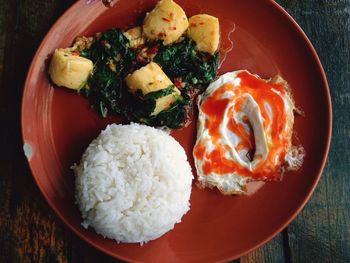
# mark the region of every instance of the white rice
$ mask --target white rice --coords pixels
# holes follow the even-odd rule
[[[181,218],[189,209],[189,201],[193,176],[184,150],[178,142],[165,132],[154,128],[138,124],[122,125],[111,124],[88,146],[82,157],[80,164],[74,167],[76,178],[76,199],[84,220],[82,224],[86,229],[89,225],[94,228],[96,232],[106,237],[122,242],[134,243],[139,242],[143,243],[157,238],[173,228],[175,223],[181,222]]]

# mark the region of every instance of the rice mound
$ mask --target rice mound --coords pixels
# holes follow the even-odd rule
[[[75,196],[84,220],[82,224],[86,228],[90,226],[94,228],[97,233],[120,242],[135,243],[139,242],[143,243],[157,238],[173,228],[175,223],[181,222],[181,218],[189,209],[189,201],[193,176],[184,150],[178,142],[164,131],[138,124],[122,125],[113,124],[106,127],[97,138],[93,140],[84,153],[79,165],[74,166],[76,178],[75,185],[76,189]]]

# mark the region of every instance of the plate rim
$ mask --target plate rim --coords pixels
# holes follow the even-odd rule
[[[285,229],[296,217],[302,210],[310,199],[316,188],[322,175],[325,165],[327,161],[331,142],[333,117],[332,110],[332,103],[330,91],[326,75],[320,59],[313,45],[303,30],[290,14],[279,4],[273,0],[267,0],[265,5],[270,5],[283,15],[301,37],[317,65],[317,70],[320,74],[321,79],[324,87],[327,103],[327,109],[329,118],[327,121],[328,125],[327,134],[327,139],[325,147],[322,153],[322,159],[316,176],[307,195],[303,198],[301,203],[288,219],[264,239],[258,242],[249,249],[245,251],[227,258],[220,259],[220,261],[227,261],[239,258],[264,245],[275,237],[279,233]],[[62,222],[75,234],[81,239],[91,246],[114,258],[134,262],[136,260],[113,253],[97,243],[91,240],[78,231],[65,217],[53,203],[46,193],[39,179],[35,174],[30,160],[26,157],[26,161],[28,164],[31,174],[43,197],[50,207]],[[33,57],[25,79],[21,102],[21,128],[22,142],[24,147],[26,141],[27,133],[24,128],[27,121],[24,117],[25,101],[25,96],[29,89],[30,83],[30,77],[32,74],[34,66],[33,61],[37,60],[40,52],[54,28],[64,20],[66,16],[86,0],[81,0],[74,3],[64,12],[62,14],[50,28],[43,38]]]

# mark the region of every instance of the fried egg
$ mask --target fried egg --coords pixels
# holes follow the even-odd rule
[[[199,114],[197,132],[197,140],[193,152],[200,187],[216,187],[224,194],[241,194],[246,192],[246,184],[251,181],[270,181],[280,179],[285,171],[298,169],[303,162],[304,152],[302,146],[292,146],[292,137],[295,106],[286,81],[278,75],[271,79],[265,80],[244,70],[226,73],[210,84],[206,91],[198,97]]]

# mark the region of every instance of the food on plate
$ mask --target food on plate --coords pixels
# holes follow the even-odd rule
[[[142,33],[142,29],[141,26],[136,26],[124,32],[124,34],[127,38],[129,41],[130,47],[133,48],[137,48],[145,44],[145,39]]]
[[[197,139],[193,152],[198,176],[198,182],[201,187],[216,187],[224,194],[240,194],[245,192],[247,183],[251,181],[264,180],[279,180],[285,171],[298,169],[302,164],[304,156],[304,151],[302,147],[292,145],[292,138],[295,106],[286,82],[282,77],[277,76],[269,80],[265,80],[256,75],[252,75],[247,71],[243,70],[224,74],[211,84],[198,100],[199,111]]]
[[[63,86],[68,88],[77,90],[83,87],[86,83],[88,78],[91,74],[93,69],[93,62],[89,59],[80,56],[76,53],[63,49],[56,49],[52,57],[51,62],[49,68],[49,74],[53,82],[58,86]]]
[[[126,121],[143,123],[152,126],[165,126],[169,128],[180,128],[189,124],[192,113],[192,102],[196,94],[203,92],[208,85],[216,76],[218,65],[219,56],[217,51],[219,38],[218,19],[208,15],[199,15],[200,21],[205,21],[204,26],[200,23],[200,30],[188,30],[188,21],[184,10],[172,0],[163,0],[158,2],[153,10],[146,14],[142,25],[137,25],[125,30],[115,28],[99,33],[92,37],[78,37],[71,47],[64,49],[69,56],[74,58],[81,63],[85,62],[85,66],[79,67],[79,74],[74,74],[60,70],[56,65],[65,65],[56,63],[57,57],[56,52],[54,53],[49,71],[52,80],[56,85],[76,89],[81,94],[89,98],[92,107],[104,117],[110,112],[125,117]],[[168,85],[160,85],[159,81],[150,84],[149,79],[162,77]],[[204,31],[208,31],[208,38],[203,38]],[[65,57],[59,57],[64,61]],[[132,85],[137,81],[138,85]]]
[[[146,37],[151,40],[156,40],[161,39],[164,45],[170,44],[178,40],[187,29],[188,27],[188,20],[186,15],[183,9],[177,4],[172,0],[162,0],[157,3],[154,9],[150,12],[146,14],[143,25],[143,31]]]
[[[157,238],[172,229],[176,223],[181,222],[182,217],[189,209],[189,201],[193,176],[184,150],[177,141],[165,132],[154,128],[139,124],[121,125],[112,124],[107,127],[88,147],[83,155],[79,165],[74,166],[76,177],[76,200],[82,214],[84,227],[93,227],[97,233],[109,238],[128,243],[146,242]]]
[[[213,55],[217,51],[219,44],[220,33],[219,24],[218,18],[205,14],[198,14],[200,15],[195,15],[189,18],[189,23],[188,36],[196,42],[196,49],[203,52],[207,52]]]
[[[162,111],[169,109],[172,103],[176,101],[179,97],[181,93],[162,70],[157,63],[152,62],[130,74],[126,78],[126,83],[132,93],[137,94],[138,92],[140,97],[145,97],[158,94],[155,103],[154,108],[151,113],[151,115],[156,115]]]

